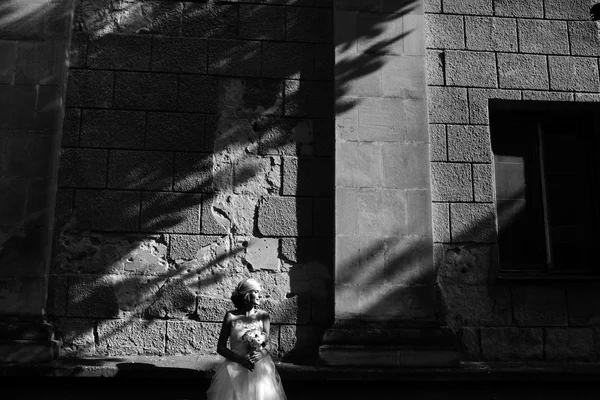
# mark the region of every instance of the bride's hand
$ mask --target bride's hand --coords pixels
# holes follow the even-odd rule
[[[254,367],[254,363],[255,362],[251,361],[251,355],[249,355],[249,356],[243,359],[240,363],[241,365],[251,371],[253,371]]]
[[[266,351],[263,349],[259,349],[261,350],[256,350],[252,353],[250,354],[249,359],[252,363],[256,363],[266,355]]]

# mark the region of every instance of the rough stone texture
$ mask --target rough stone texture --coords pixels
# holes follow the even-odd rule
[[[492,88],[497,87],[496,59],[494,53],[488,52],[460,51],[453,51],[449,50],[445,52],[445,70],[446,84],[450,86],[458,86],[487,87]]]
[[[208,48],[208,72],[211,74],[222,75],[255,77],[260,76],[261,60],[261,42],[255,41],[227,40],[210,40]]]
[[[52,320],[52,324],[56,327],[56,337],[63,342],[60,350],[61,355],[72,356],[91,355],[96,351],[95,344],[94,331],[96,326],[95,321],[87,319],[61,318],[60,319]]]
[[[600,38],[598,32],[598,27],[596,23],[592,21],[570,21],[568,24],[571,55],[588,56],[600,56]]]
[[[581,326],[600,325],[600,292],[595,285],[573,285],[567,289],[569,324],[570,326]]]
[[[511,324],[511,316],[510,293],[507,288],[500,286],[495,287],[477,286],[460,286],[453,282],[446,282],[442,279],[437,279],[441,285],[441,298],[445,308],[445,317],[447,324],[453,327],[470,326],[507,326]]]
[[[426,48],[438,48],[442,49],[446,48],[453,49],[465,49],[464,30],[464,25],[462,16],[455,15],[433,14],[426,14],[425,17],[425,32]]]
[[[166,344],[165,348],[166,354],[195,354],[199,353],[204,354],[216,354],[217,343],[220,327],[220,323],[213,323],[190,321],[168,321],[166,329]]]
[[[205,116],[196,114],[186,113],[175,113],[151,112],[147,114],[145,144],[146,148],[156,150],[172,150],[201,151],[205,150],[204,141],[204,134]],[[177,157],[175,161],[177,163]]]
[[[473,17],[469,16],[465,18],[466,45],[467,49],[471,50],[498,51],[503,51],[512,52],[517,51],[517,24],[515,19],[484,17]]]
[[[432,203],[433,223],[433,238],[434,242],[451,242],[450,230],[450,226],[449,205],[446,203]]]
[[[313,359],[318,351],[318,346],[320,345],[323,331],[321,327],[317,326],[306,326],[280,325],[280,342],[279,355],[285,355],[284,359],[300,362]]]
[[[593,330],[589,328],[545,328],[545,345],[544,352],[546,361],[557,361],[561,362],[576,361],[597,361],[597,355],[595,349],[595,340]]]
[[[491,148],[489,131],[487,127],[463,125],[450,125],[447,127],[448,147],[448,155],[449,161],[468,162],[491,162]]]
[[[550,71],[550,88],[553,90],[565,90],[591,92],[598,92],[600,89],[600,83],[598,73],[598,65],[595,58],[556,56],[550,56],[548,60]]]
[[[312,200],[303,198],[282,198],[270,196],[263,199],[259,206],[258,213],[258,228],[261,234],[269,236],[310,236],[312,233],[312,220],[299,219],[299,215],[310,215],[312,208]]]
[[[430,147],[430,161],[447,161],[447,148],[446,127],[445,125],[437,124],[429,124],[429,134],[431,142]]]
[[[453,283],[459,286],[470,285],[485,285],[488,283],[489,271],[493,261],[493,253],[491,245],[445,245],[443,255],[439,260],[438,269],[438,276],[440,280]]]
[[[433,201],[469,201],[473,198],[471,175],[471,169],[469,164],[449,163],[431,163],[432,197]]]
[[[176,38],[156,36],[152,38],[152,52],[151,67],[152,71],[163,72],[188,73],[205,73],[207,70],[207,41],[203,39],[189,38]]]
[[[544,6],[543,4],[544,0],[494,0],[494,10],[496,15],[501,16],[531,18],[542,18],[544,13]]]
[[[567,316],[566,294],[564,288],[558,287],[517,287],[513,289],[513,305],[515,322],[520,326],[564,326],[568,325]]]
[[[115,35],[110,34],[97,37],[90,38],[87,45],[87,66],[96,69],[139,70],[146,70],[150,69],[151,38],[142,36]]]
[[[472,124],[489,124],[488,103],[490,99],[510,99],[517,100],[521,99],[521,95],[520,91],[516,90],[488,89],[478,89],[468,89],[469,117],[469,122]]]
[[[443,3],[443,10],[445,13],[458,14],[471,14],[492,15],[493,12],[492,7],[492,0],[468,0],[464,1],[457,1],[453,2]]]
[[[119,231],[134,231],[138,229],[138,224],[140,212],[140,193],[131,191],[76,190],[75,205],[74,203],[77,221],[94,230]]]
[[[428,107],[430,123],[465,123],[469,122],[469,111],[467,97],[467,89],[462,88],[444,87],[428,87],[428,98],[429,102]]]
[[[122,109],[159,110],[174,110],[177,105],[178,82],[175,74],[152,73],[124,72],[115,72],[114,95],[114,107]]]
[[[564,21],[555,21],[531,19],[518,19],[519,33],[519,48],[521,52],[528,53],[555,54],[569,54],[569,39],[567,29],[567,23]]]
[[[493,202],[495,197],[494,176],[494,172],[492,164],[473,164],[473,176],[474,196],[475,202]]]
[[[144,147],[144,139],[146,119],[145,113],[139,112],[108,110],[83,110],[81,117],[81,124],[80,145],[83,147],[91,147],[140,149]]]
[[[575,0],[553,1],[545,0],[545,18],[556,19],[581,20],[587,20],[589,17],[590,2],[586,0]]]
[[[541,328],[517,328],[508,327],[504,328],[481,328],[482,353],[484,360],[495,361],[521,360],[526,361],[541,361],[543,358],[543,333]]]
[[[500,88],[513,89],[549,89],[548,69],[546,57],[539,55],[507,54],[500,53],[498,56],[498,66],[499,84]]]
[[[333,176],[329,174],[324,175],[319,172],[332,170],[333,158],[297,158],[285,157],[283,160],[283,195],[331,196],[333,192]]]
[[[187,285],[197,280],[196,274],[192,273],[188,273],[179,278],[173,278],[166,281],[155,294],[149,307],[145,310],[145,314],[148,318],[171,319],[183,319],[195,313],[196,309],[196,296]]]
[[[143,354],[144,355],[161,355],[165,354],[166,321],[152,320],[144,320],[133,319],[129,320],[100,320],[97,327],[98,337],[97,353],[107,355]]]
[[[496,240],[496,231],[495,208],[493,204],[473,203],[458,203],[456,204],[451,204],[450,211],[450,216],[452,223],[452,231],[451,229],[452,242],[480,242],[487,243]]]
[[[108,156],[107,150],[85,149],[63,149],[60,154],[59,177],[58,183],[61,187],[104,188],[106,185],[106,179]]]
[[[479,328],[463,327],[460,334],[461,349],[461,353],[464,360],[473,361],[480,361],[482,357],[481,354],[481,346]]]
[[[540,91],[529,91],[525,90],[522,92],[523,100],[529,100],[552,101],[573,101],[574,97],[573,93],[560,92]]]
[[[68,78],[66,104],[69,107],[78,107],[111,108],[113,99],[113,90],[114,72],[110,71],[99,71],[70,69]]]
[[[444,85],[444,67],[445,56],[443,51],[431,50],[427,50],[427,59],[426,63],[427,67],[427,84],[432,85]]]
[[[143,232],[164,232],[196,234],[200,232],[200,212],[202,205],[202,196],[197,194],[178,193],[156,192],[144,192],[142,195],[140,217],[140,227]]]
[[[277,239],[263,238],[259,238],[249,241],[246,250],[245,260],[250,270],[255,271],[260,270],[279,271],[279,267],[278,250],[279,242]]]

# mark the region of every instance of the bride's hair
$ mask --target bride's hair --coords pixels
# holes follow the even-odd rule
[[[253,290],[260,289],[260,285],[259,282],[251,278],[247,278],[239,282],[236,288],[232,293],[231,300],[236,308],[242,308],[247,301],[249,293]]]

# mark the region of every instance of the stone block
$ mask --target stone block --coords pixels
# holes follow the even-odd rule
[[[600,292],[598,289],[597,285],[575,285],[567,288],[568,309],[569,321],[569,326],[581,326],[600,325]]]
[[[600,94],[592,93],[575,93],[574,96],[574,101],[579,102],[600,102]]]
[[[497,55],[498,59],[498,70],[500,87],[510,89],[548,89],[549,85],[548,68],[545,56],[537,55],[513,54],[505,54],[501,53]]]
[[[116,189],[135,189],[172,190],[173,182],[173,158],[172,154],[164,152],[116,150],[111,152],[111,155],[108,168],[108,187]]]
[[[564,21],[557,21],[530,19],[518,19],[519,39],[519,48],[521,52],[526,53],[557,54],[569,54],[569,40],[567,28],[567,23]]]
[[[403,98],[413,98],[422,99],[426,98],[426,75],[423,73],[426,68],[426,57],[418,56],[397,56],[393,57],[383,57],[384,64],[381,70],[382,76],[381,86],[383,90],[382,92],[384,97]]]
[[[545,18],[553,19],[572,20],[588,20],[589,16],[590,2],[586,0],[566,0],[560,1],[548,0],[544,0],[544,6]]]
[[[200,321],[205,322],[222,322],[226,313],[234,307],[230,299],[218,297],[200,295],[197,298],[197,316]]]
[[[81,132],[80,145],[86,147],[94,147],[140,149],[144,147],[144,139],[146,124],[146,114],[143,112],[110,110],[83,110],[81,118]]]
[[[141,230],[147,232],[163,232],[193,234],[197,234],[201,232],[200,225],[202,197],[198,194],[154,192],[145,192],[142,197],[140,221]]]
[[[17,57],[14,66],[14,83],[20,85],[57,85],[61,82],[65,67],[64,58],[64,43],[57,41],[45,41],[41,42],[33,41],[19,41],[17,49]]]
[[[149,110],[174,110],[177,104],[178,88],[178,78],[176,74],[153,73],[129,72],[124,72],[118,71],[115,77],[114,102],[114,107],[119,108]]]
[[[431,175],[432,197],[432,201],[471,201],[473,196],[472,189],[472,183],[471,168],[469,164],[459,163],[440,163],[436,162],[431,164]]]
[[[336,64],[334,72],[337,78],[337,86],[336,91],[339,97],[344,96],[350,98],[377,98],[382,97],[382,73],[381,69],[368,73],[363,74],[357,73],[353,70],[353,64],[341,62]],[[391,60],[397,57],[390,57]]]
[[[269,313],[271,323],[306,324],[310,322],[311,316],[311,306],[310,297],[302,295],[300,296],[295,296],[277,301],[266,299],[261,304],[261,308]]]
[[[358,287],[358,301],[360,308],[360,319],[364,321],[399,321],[411,319],[411,313],[412,287],[401,285],[389,285],[362,285]]]
[[[465,33],[463,17],[459,15],[433,14],[425,14],[425,36],[427,48],[444,49],[465,49]]]
[[[463,125],[448,125],[447,129],[448,147],[448,157],[450,161],[467,162],[491,162],[492,158],[489,128],[485,126]]]
[[[106,175],[108,159],[108,151],[99,149],[78,149],[74,148],[68,149],[69,148],[60,150],[58,185],[64,187],[97,188],[102,188],[106,186]]]
[[[104,355],[164,355],[167,332],[167,322],[158,320],[136,320],[138,319],[122,320],[108,320],[98,321],[97,332],[98,338],[97,353]]]
[[[442,7],[441,0],[424,0],[424,11],[427,13],[441,13],[442,11]]]
[[[188,321],[168,321],[167,327],[166,354],[170,355],[201,354],[216,354],[217,344],[220,328],[220,323],[215,323]]]
[[[324,79],[329,80],[333,78],[334,62],[334,50],[332,44],[314,44],[314,79]],[[263,59],[265,56],[263,52]]]
[[[516,323],[520,326],[566,326],[568,323],[566,294],[564,288],[556,287],[515,287],[513,290],[513,312]]]
[[[56,199],[55,203],[54,222],[56,229],[60,229],[70,220],[73,213],[74,190],[70,189],[57,189]]]
[[[446,316],[446,321],[451,327],[472,326],[505,326],[511,324],[511,309],[510,292],[507,288],[499,286],[491,288],[484,286],[473,286],[469,285],[465,286],[458,285],[454,282],[449,282],[442,279],[437,279],[440,285],[441,295],[441,300],[444,304]]]
[[[402,190],[363,190],[356,192],[356,212],[355,216],[342,214],[338,218],[355,218],[359,229],[355,232],[344,232],[348,234],[373,235],[401,235],[406,233],[407,225],[407,205],[406,192]]]
[[[285,8],[275,5],[259,5],[241,4],[239,11],[239,32],[240,38],[246,39],[259,40],[280,41],[285,40],[285,31],[286,25],[285,12]]]
[[[0,84],[13,84],[14,82],[15,65],[16,65],[18,42],[13,40],[0,40],[0,52],[4,55],[0,62]]]
[[[177,36],[181,35],[183,7],[185,3],[177,2],[143,2],[139,8],[132,10],[131,17],[121,22],[120,31],[145,32],[148,27],[150,32],[158,35]]]
[[[88,43],[87,56],[87,66],[93,69],[109,69],[124,70],[145,71],[150,69],[150,59],[152,44],[152,40],[150,37],[126,35],[121,35],[110,34],[102,36],[91,37]]]
[[[496,240],[496,227],[495,208],[493,204],[483,203],[458,203],[450,205],[450,216],[452,223],[452,231],[451,229],[452,242],[473,242],[488,243]]]
[[[280,257],[293,263],[304,264],[311,262],[318,261],[327,265],[332,265],[332,260],[333,252],[331,251],[333,247],[333,241],[330,235],[329,237],[317,238],[282,238],[280,246]]]
[[[465,18],[466,46],[468,50],[498,51],[515,52],[518,50],[517,30],[517,24],[515,19],[488,17],[481,17],[467,16]]]
[[[151,67],[152,71],[162,72],[183,73],[196,73],[201,74],[207,72],[207,51],[208,45],[206,39],[188,38],[175,38],[163,36],[154,36],[152,39],[152,50]]]
[[[77,32],[73,32],[70,46],[67,54],[68,66],[71,68],[83,68],[86,66],[87,54],[88,39],[88,35],[83,33]]]
[[[493,15],[492,0],[466,0],[462,1],[455,1],[442,4],[444,13],[455,14],[464,14],[487,15]]]
[[[404,19],[398,15],[383,13],[369,13],[361,12],[356,14],[357,23],[356,25],[357,33],[357,50],[359,54],[370,53],[374,54],[377,53],[391,55],[399,55],[403,54],[403,48],[405,32],[410,31],[403,28]]]
[[[494,171],[491,164],[473,164],[473,180],[474,198],[476,202],[494,202],[495,191],[494,182]]]
[[[407,104],[408,100],[397,98],[363,98],[356,107],[356,120],[347,122],[339,121],[343,124],[353,125],[353,130],[356,130],[358,140],[364,142],[401,142],[405,140],[408,131],[411,127],[410,123],[416,121],[409,121],[409,116],[407,112]]]
[[[444,85],[445,56],[443,51],[435,50],[427,50],[427,58],[426,62],[427,70],[427,85]]]
[[[79,142],[80,134],[81,110],[77,108],[66,108],[65,111],[63,123],[63,128],[61,138],[61,147],[74,147],[78,146]]]
[[[115,291],[115,279],[111,276],[89,276],[77,276],[69,277],[69,283],[66,315],[73,317],[115,318],[120,316],[119,303]]]
[[[481,348],[480,334],[478,328],[468,327],[462,327],[460,333],[459,333],[461,349],[462,359],[469,361],[480,361],[482,357]]]
[[[570,362],[577,361],[597,361],[597,355],[595,349],[595,340],[593,330],[589,328],[545,328],[545,345],[544,352],[546,361]]]
[[[208,2],[197,3],[193,2],[183,3],[183,11],[181,27],[182,36],[210,38],[233,38],[237,36],[239,20],[239,8],[237,4],[229,4]]]
[[[598,72],[598,66],[595,58],[558,56],[549,56],[548,60],[550,72],[550,89],[555,90],[581,91],[592,92],[598,92],[600,87]]]
[[[237,195],[233,196],[227,195],[217,197],[211,201],[205,201],[202,210],[202,233],[217,235],[233,232],[240,235],[251,235],[254,231],[256,214],[259,200],[256,196],[248,195]]]
[[[198,251],[205,247],[217,242],[219,238],[218,236],[183,235],[171,234],[169,237],[169,257],[175,261],[192,260],[197,258]]]
[[[56,336],[62,343],[60,351],[62,356],[74,356],[91,355],[96,351],[94,334],[95,326],[95,321],[89,319],[77,318],[62,318],[51,321],[56,328]]]
[[[333,36],[332,10],[325,8],[315,8],[289,7],[286,11],[286,40],[296,42],[330,43]]]
[[[484,360],[493,361],[539,361],[543,360],[543,333],[541,328],[522,328],[507,327],[503,328],[481,328],[482,355]]]
[[[104,71],[69,69],[66,99],[66,106],[69,107],[111,108],[113,104],[113,98],[114,72],[110,71]]]
[[[246,266],[252,271],[264,270],[278,272],[280,268],[279,264],[278,254],[279,240],[270,238],[254,238],[246,242],[245,251],[245,256]]]
[[[49,133],[53,133],[57,131],[59,126],[59,121],[62,116],[62,106],[64,99],[62,87],[58,86],[39,86],[37,99],[35,121],[35,128]]]
[[[19,40],[30,40],[43,39],[45,35],[45,18],[46,14],[45,5],[40,2],[29,1],[29,2],[17,5],[13,5],[13,7],[3,10],[2,16],[5,21],[0,29],[0,37],[6,37]],[[29,18],[16,18],[14,15],[27,15]]]
[[[160,288],[153,297],[152,302],[145,310],[144,314],[146,318],[155,319],[184,319],[196,313],[196,295],[190,289],[186,283],[186,278],[170,278]]]
[[[227,40],[215,40],[209,41],[208,52],[208,74],[218,75],[257,77],[261,75],[261,42],[257,41]]]
[[[431,161],[448,161],[447,150],[446,125],[441,124],[429,124],[430,150],[430,157]]]
[[[469,101],[469,111],[470,115],[469,120],[471,124],[489,124],[489,99],[498,99],[521,100],[521,92],[517,90],[489,89],[481,89],[471,88],[468,90]]]
[[[6,85],[0,87],[0,129],[8,129],[29,130],[35,128],[36,116],[37,91],[34,86],[24,85]]]
[[[428,144],[420,143],[390,143],[382,147],[383,186],[387,188],[402,189],[429,189],[430,185],[429,166],[429,148]]]
[[[347,142],[338,142],[336,145],[336,155],[335,159],[337,172],[336,183],[339,186],[343,186],[359,188],[370,187],[379,187],[383,179],[382,154],[382,146],[375,143]]]
[[[494,10],[496,15],[506,17],[536,18],[544,18],[544,11],[543,0],[494,0]]]
[[[169,113],[151,112],[147,114],[146,131],[146,148],[156,150],[171,150],[204,151],[204,134],[205,116],[203,115],[188,113]]]
[[[406,191],[408,207],[407,208],[407,230],[410,235],[417,235],[421,237],[432,237],[432,228],[431,223],[432,219],[431,202],[431,193],[429,189],[419,189],[415,190],[408,190]]]
[[[313,76],[315,61],[314,56],[313,45],[308,44],[296,43],[264,42],[262,49],[262,76],[272,78],[286,78],[293,77],[299,79],[311,79]]]
[[[300,158],[284,157],[282,174],[283,182],[283,195],[312,196],[332,196],[334,185],[333,178],[333,159],[328,157],[326,158]]]
[[[572,55],[587,56],[593,56],[597,57],[600,56],[600,39],[598,33],[598,27],[594,21],[572,21],[568,23],[569,34],[570,50]]]
[[[465,123],[469,122],[469,111],[467,97],[467,88],[441,87],[432,86],[427,88],[429,105],[428,110],[430,123]]]
[[[286,116],[324,118],[331,117],[333,110],[333,96],[332,83],[324,81],[308,81],[286,80],[285,85],[285,105],[284,112]]]
[[[179,75],[179,91],[177,101],[178,110],[189,112],[216,113],[218,109],[218,91],[216,78],[212,77],[193,75]]]
[[[259,232],[263,235],[268,236],[312,236],[312,221],[310,217],[312,214],[312,200],[309,198],[293,198],[285,197],[269,196],[263,198],[259,205],[257,218]]]
[[[54,134],[43,134],[40,132],[18,132],[10,133],[5,137],[5,150],[6,154],[4,163],[4,174],[7,176],[12,176],[24,178],[34,178],[48,179],[53,177],[54,171],[55,153],[48,150],[53,148],[55,141]]]
[[[461,286],[470,285],[486,285],[488,282],[488,278],[493,261],[493,250],[491,245],[473,244],[475,245],[448,245],[444,246],[443,256],[441,257],[438,274],[439,279]]]
[[[281,180],[281,157],[264,157],[250,156],[235,162],[233,166],[233,189],[234,193],[239,194],[255,195],[262,194],[280,194]]]
[[[280,346],[278,350],[278,355],[287,360],[301,363],[314,360],[316,358],[321,340],[323,330],[320,326],[310,325],[297,326],[293,325],[280,325]]]
[[[528,100],[551,101],[574,101],[573,93],[560,92],[542,91],[529,91],[525,90],[522,92],[523,100]]]
[[[76,190],[75,203],[76,217],[79,222],[95,230],[120,231],[135,231],[139,228],[140,198],[140,193],[131,191],[83,190]]]
[[[426,56],[425,37],[425,15],[417,10],[421,3],[419,2],[415,8],[415,12],[410,12],[402,16],[402,21],[403,31],[408,34],[404,36],[402,40],[403,48],[403,54],[408,55]],[[390,2],[394,0],[386,0]]]
[[[445,76],[447,85],[456,86],[488,87],[492,88],[497,86],[495,54],[490,52],[456,51],[449,50],[445,52]]]
[[[46,304],[46,312],[51,316],[64,316],[66,312],[68,293],[68,278],[65,276],[50,275],[48,283],[48,296]]]
[[[445,203],[432,203],[433,232],[433,238],[434,242],[451,242],[450,231],[450,223],[449,204]]]
[[[176,191],[202,193],[211,193],[213,190],[212,174],[213,170],[213,161],[211,155],[204,153],[176,153],[175,157],[173,175],[173,189]]]

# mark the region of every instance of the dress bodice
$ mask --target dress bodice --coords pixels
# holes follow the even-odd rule
[[[233,352],[239,355],[243,356],[247,355],[250,351],[250,347],[247,343],[242,340],[242,336],[249,330],[256,329],[262,330],[262,321],[258,320],[254,320],[248,321],[243,318],[232,321],[230,335],[229,339],[230,343],[230,347]]]

